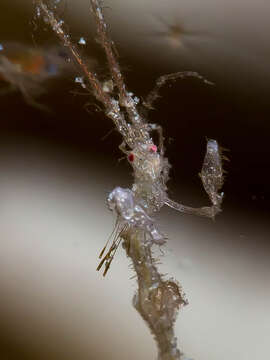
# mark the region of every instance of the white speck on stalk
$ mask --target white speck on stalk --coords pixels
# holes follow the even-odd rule
[[[76,82],[74,83],[78,83],[84,88],[86,88],[86,85],[85,85],[83,77],[75,77],[74,81]]]
[[[81,37],[78,42],[78,44],[82,45],[86,45],[86,40],[82,37]]]
[[[40,7],[38,5],[36,8],[36,16],[39,17],[40,17],[41,13]]]

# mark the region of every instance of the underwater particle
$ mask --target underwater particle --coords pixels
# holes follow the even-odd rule
[[[154,31],[151,36],[155,36],[165,40],[170,47],[175,49],[180,48],[185,48],[186,46],[186,39],[192,37],[196,37],[204,35],[204,34],[199,31],[195,30],[191,30],[187,28],[183,22],[179,20],[174,20],[174,22],[170,23],[161,17],[156,16],[156,18],[163,27],[165,29],[161,31]]]
[[[110,79],[108,80],[103,82],[103,86],[102,87],[103,91],[107,93],[111,93],[113,91],[114,87],[114,85],[112,79]]]
[[[75,83],[79,83],[83,88],[86,88],[86,85],[85,85],[83,77],[81,77],[77,76],[76,78],[75,76]]]
[[[78,44],[82,45],[86,45],[86,41],[85,38],[81,37],[78,42]]]
[[[36,9],[36,14],[37,18],[39,18],[41,14],[41,11],[39,6],[37,6]]]
[[[182,25],[178,24],[179,25],[169,25],[167,31],[167,33],[163,35],[167,40],[171,47],[176,48],[182,47],[184,44],[183,39],[186,34],[186,30],[184,29]]]
[[[83,82],[83,78],[81,77],[75,77],[75,81],[74,79],[75,83],[82,83]]]

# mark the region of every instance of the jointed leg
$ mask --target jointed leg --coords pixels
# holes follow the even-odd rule
[[[176,210],[185,214],[193,215],[211,218],[214,219],[215,217],[221,210],[219,207],[215,206],[207,207],[195,208],[183,205],[176,202],[168,198],[165,202],[166,205]]]
[[[163,75],[159,77],[156,81],[156,84],[154,88],[148,95],[146,99],[143,103],[144,106],[149,109],[153,109],[153,103],[157,100],[160,95],[159,94],[160,89],[170,81],[174,81],[178,79],[184,79],[188,77],[192,77],[201,80],[205,83],[211,85],[213,85],[213,83],[209,81],[198,73],[196,72],[188,71],[184,71],[186,72],[178,72],[170,74]]]

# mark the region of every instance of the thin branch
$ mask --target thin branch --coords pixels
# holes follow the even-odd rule
[[[63,21],[57,19],[53,12],[49,10],[46,4],[41,0],[37,0],[37,5],[42,12],[45,19],[46,18],[54,32],[56,33],[63,45],[68,48],[82,71],[87,78],[97,99],[103,103],[106,109],[111,107],[111,100],[109,96],[102,90],[102,85],[99,81],[95,74],[90,71],[87,66],[82,59],[76,47],[70,40],[70,35],[66,34],[63,28]]]
[[[114,84],[116,85],[119,91],[119,98],[123,100],[126,96],[126,91],[123,77],[118,63],[115,56],[114,51],[114,45],[107,32],[107,25],[104,18],[103,13],[101,9],[101,2],[98,0],[91,0],[91,9],[96,23],[99,42],[103,48],[104,48]]]
[[[92,12],[96,23],[98,36],[100,44],[104,48],[114,84],[115,84],[118,89],[119,101],[121,106],[125,107],[129,118],[130,122],[140,127],[145,122],[138,112],[136,107],[137,103],[130,92],[127,91],[118,61],[116,60],[115,51],[115,46],[113,42],[110,38],[107,31],[107,25],[105,21],[100,0],[90,0]]]
[[[124,138],[127,143],[132,147],[132,142],[129,140],[134,137],[132,129],[128,125],[123,114],[120,111],[119,105],[117,101],[113,98],[105,91],[103,90],[103,86],[97,77],[96,74],[90,71],[80,55],[80,54],[75,45],[71,42],[69,34],[67,34],[63,28],[63,21],[58,19],[54,14],[42,0],[36,0],[37,7],[42,14],[44,19],[49,23],[52,29],[56,34],[60,40],[62,44],[68,48],[73,58],[76,62],[88,81],[93,91],[93,93],[97,99],[99,101],[103,104],[105,108],[105,112],[108,117],[112,119],[118,130]]]

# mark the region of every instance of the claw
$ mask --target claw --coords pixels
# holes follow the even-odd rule
[[[219,208],[222,202],[223,194],[218,192],[223,187],[224,177],[224,173],[222,165],[222,156],[220,148],[216,140],[209,139],[207,143],[207,149],[202,168],[201,172],[199,175],[202,181],[204,188],[210,199],[213,205]]]

